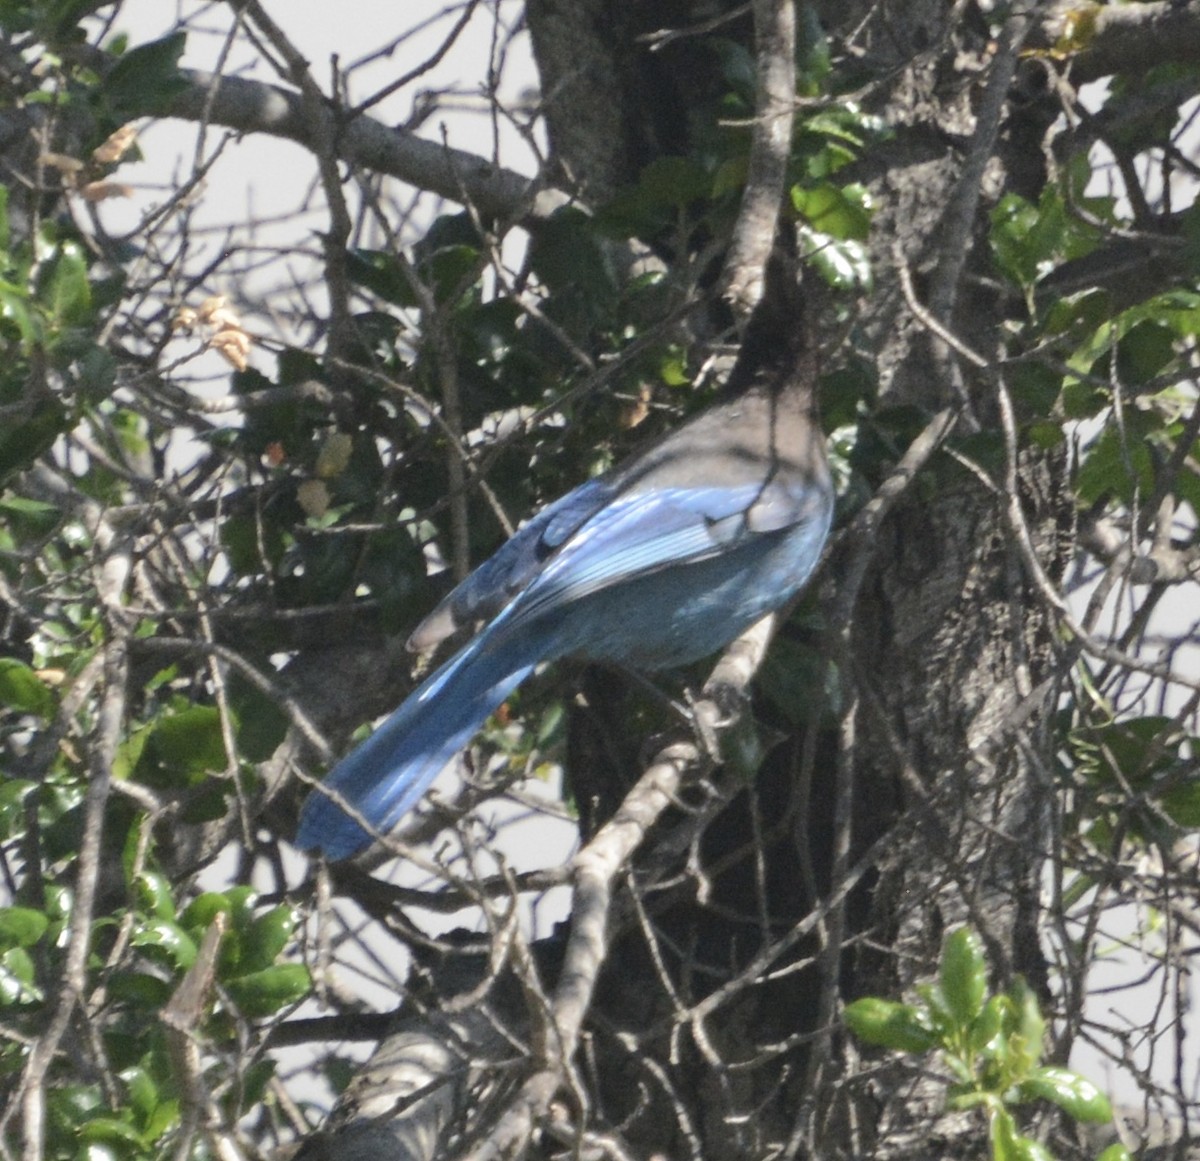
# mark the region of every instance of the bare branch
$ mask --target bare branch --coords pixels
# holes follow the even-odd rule
[[[543,219],[571,200],[568,195],[473,154],[429,141],[361,114],[343,125],[329,106],[319,114],[322,124],[313,125],[304,96],[278,86],[196,70],[182,70],[182,77],[191,84],[171,104],[171,114],[182,119],[217,124],[245,133],[263,133],[293,141],[314,152],[321,135],[333,138],[341,161],[401,180],[455,202],[465,197],[484,215],[511,221]]]
[[[754,0],[756,59],[756,112],[747,177],[740,210],[725,265],[724,293],[740,316],[747,318],[763,295],[765,266],[774,240],[779,211],[785,191],[787,161],[790,153],[796,85],[795,64],[795,5],[792,0]]]
[[[1071,76],[1078,85],[1118,72],[1135,76],[1143,74],[1153,67],[1173,62],[1191,65],[1200,57],[1200,1],[1180,3],[1173,0],[1156,0],[1132,5],[1112,4],[1087,4],[1092,22],[1090,33],[1080,50],[1070,58]],[[1041,17],[1044,41],[1052,44],[1057,37],[1063,12],[1078,5],[1060,3]]]

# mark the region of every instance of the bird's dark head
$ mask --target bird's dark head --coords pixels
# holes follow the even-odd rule
[[[801,267],[795,258],[778,246],[772,252],[764,271],[763,294],[744,326],[738,357],[725,389],[730,393],[739,393],[767,376],[779,376],[780,387],[799,376],[809,381],[815,373],[816,343],[811,321],[814,313],[807,299],[808,286],[802,284]]]

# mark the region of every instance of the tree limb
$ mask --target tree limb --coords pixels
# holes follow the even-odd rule
[[[186,120],[216,124],[244,133],[261,133],[295,142],[315,154],[321,139],[332,134],[340,161],[402,180],[456,202],[470,201],[483,216],[526,221],[543,219],[571,200],[563,191],[548,187],[475,154],[436,144],[362,114],[343,124],[332,105],[325,105],[323,125],[313,125],[303,95],[279,86],[185,68],[179,73],[189,86],[170,104],[169,115]]]
[[[1093,24],[1082,49],[1071,57],[1071,77],[1077,85],[1119,72],[1136,75],[1163,64],[1173,62],[1192,64],[1200,57],[1200,0],[1180,4],[1171,0],[1124,5],[1117,4],[1091,5]],[[1062,5],[1042,21],[1044,30],[1053,27],[1066,5]]]
[[[795,61],[795,7],[792,0],[754,0],[756,63],[756,112],[746,184],[725,267],[725,294],[741,317],[747,317],[763,296],[766,263],[773,244],[780,207],[785,190],[787,161],[790,155],[796,86]]]

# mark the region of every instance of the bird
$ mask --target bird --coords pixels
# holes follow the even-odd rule
[[[350,858],[393,829],[502,702],[543,662],[569,657],[651,671],[682,666],[712,654],[800,591],[818,565],[832,523],[835,497],[816,400],[817,355],[793,276],[789,289],[772,293],[780,278],[767,278],[767,291],[746,326],[737,360],[716,404],[607,473],[588,480],[537,513],[418,624],[407,645],[423,654],[466,627],[484,626],[415,689],[401,705],[310,792],[301,813],[296,845],[333,861]],[[341,809],[338,797],[352,808],[370,828]]]

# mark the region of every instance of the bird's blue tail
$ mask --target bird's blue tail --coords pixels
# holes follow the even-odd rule
[[[328,786],[361,815],[379,835],[388,833],[419,800],[439,773],[468,742],[489,715],[527,677],[546,654],[546,642],[529,633],[523,642],[511,639],[496,621],[424,681],[363,744],[334,767],[321,786],[312,791],[301,813],[297,844],[303,849],[322,852],[332,860],[349,858],[376,838],[345,812],[322,789]]]

